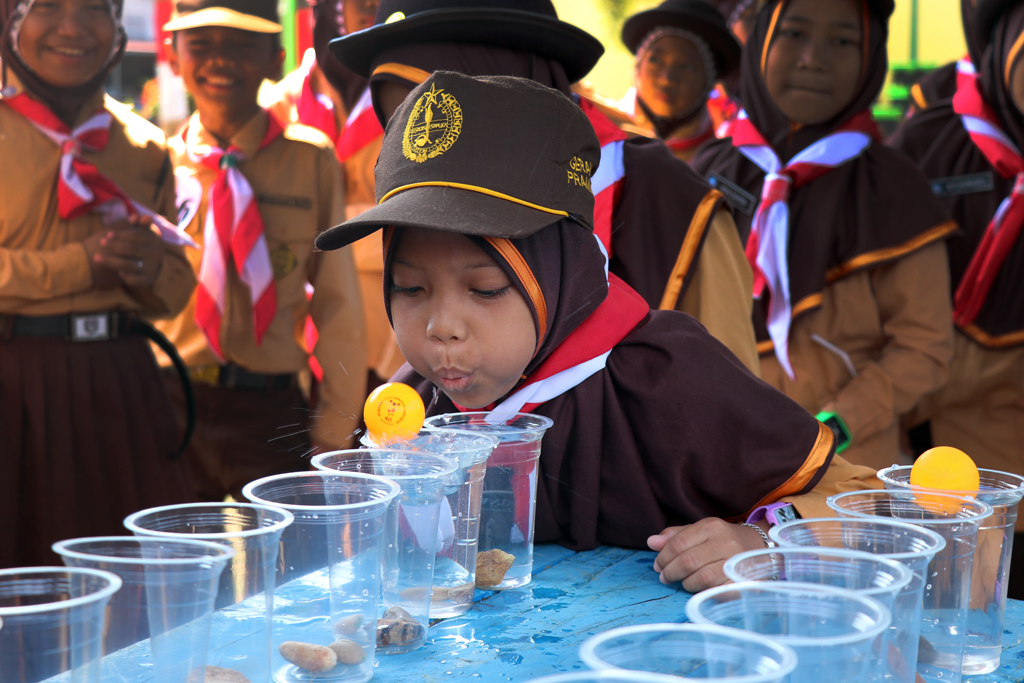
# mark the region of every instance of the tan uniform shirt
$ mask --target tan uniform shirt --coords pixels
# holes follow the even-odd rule
[[[949,271],[944,243],[935,242],[891,263],[851,274],[825,287],[821,307],[800,317],[790,331],[789,350],[796,381],[789,381],[771,350],[761,356],[761,378],[795,400],[813,414],[826,410],[837,412],[852,432],[852,445],[842,454],[850,462],[879,469],[899,462],[899,417],[912,409],[921,397],[941,387],[946,380],[954,346],[949,286]],[[841,355],[825,347],[821,341],[831,344],[847,355],[857,376],[852,375]]]
[[[181,247],[165,244],[161,270],[151,290],[140,290],[123,286],[104,290],[94,290],[88,259],[82,241],[109,228],[99,214],[89,213],[69,221],[58,216],[57,181],[61,153],[59,146],[39,132],[26,118],[0,103],[0,219],[0,313],[36,316],[114,310],[132,310],[150,318],[167,317],[181,312],[194,288],[196,280]],[[159,130],[118,103],[99,94],[83,110],[73,125],[80,125],[104,105],[113,116],[108,145],[100,152],[84,150],[82,156],[142,205],[167,216],[174,217],[174,191],[165,138]],[[13,74],[8,75],[11,87],[20,88]]]
[[[388,379],[405,363],[385,311],[383,300],[383,255],[380,235],[371,235],[352,245],[359,277],[366,323],[368,367],[380,378]],[[346,199],[345,218],[352,218],[375,205],[374,182],[374,169],[381,147],[383,135],[357,152],[342,165]],[[299,123],[297,104],[303,88],[304,70],[300,68],[287,75],[278,83],[261,91],[261,104],[271,110],[282,122]],[[328,96],[334,104],[337,129],[342,131],[347,117],[347,112],[339,94],[333,89],[317,66],[312,66],[311,85],[314,92]]]
[[[257,198],[273,267],[278,310],[261,343],[257,344],[253,329],[249,288],[240,281],[234,264],[229,264],[227,296],[220,337],[225,360],[257,373],[295,373],[305,368],[308,360],[302,337],[306,316],[310,314],[320,333],[314,353],[324,372],[321,401],[312,434],[315,442],[338,448],[348,445],[361,415],[365,386],[365,337],[362,306],[351,249],[313,253],[313,240],[320,231],[342,222],[344,202],[332,145],[318,130],[290,124],[282,135],[260,151],[259,147],[268,127],[268,115],[261,110],[230,141],[248,157],[239,166]],[[208,192],[218,172],[192,160],[186,150],[201,145],[220,145],[195,116],[190,120],[185,139],[178,135],[170,141],[180,202],[194,209],[185,229],[202,245]],[[195,319],[195,296],[180,316],[159,326],[191,367],[218,363]],[[194,250],[188,256],[197,274],[202,254]],[[308,281],[315,288],[312,300],[308,302],[305,287]]]

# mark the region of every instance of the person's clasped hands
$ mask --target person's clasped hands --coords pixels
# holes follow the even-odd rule
[[[730,523],[718,518],[705,518],[693,524],[667,528],[658,534],[648,538],[647,543],[650,549],[659,553],[654,562],[654,568],[663,584],[681,582],[684,590],[694,593],[729,582],[723,571],[726,560],[740,552],[765,548],[765,543],[757,531],[747,526]]]
[[[152,219],[146,216],[135,216],[118,222],[106,230],[90,236],[83,243],[89,262],[95,289],[111,289],[124,285],[132,288],[147,289],[152,287],[160,273],[164,250],[161,238],[152,228]]]

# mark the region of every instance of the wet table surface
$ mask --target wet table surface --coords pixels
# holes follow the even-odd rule
[[[524,588],[500,592],[477,591],[474,609],[461,616],[440,621],[430,628],[427,645],[411,653],[377,657],[374,681],[431,683],[449,681],[520,682],[551,673],[584,669],[576,653],[581,643],[590,636],[615,627],[641,623],[686,622],[684,607],[690,595],[680,588],[661,585],[652,569],[655,553],[606,547],[579,553],[548,544],[535,549],[533,582]],[[1008,602],[1001,668],[992,674],[963,679],[975,683],[1006,683],[1024,680],[1024,600]],[[125,656],[133,647],[104,659],[103,683],[145,683],[152,675],[138,666],[140,656],[129,662]],[[224,645],[211,641],[211,650]]]

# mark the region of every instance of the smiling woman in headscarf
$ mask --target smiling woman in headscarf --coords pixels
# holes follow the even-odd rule
[[[741,47],[726,26],[723,18],[713,6],[704,0],[667,0],[657,7],[634,15],[626,21],[622,31],[623,42],[634,55],[634,86],[620,104],[638,126],[656,135],[683,161],[691,160],[701,144],[715,136],[715,126],[708,109],[708,100],[719,79],[728,77],[739,66]]]
[[[879,144],[868,109],[885,80],[887,21],[893,5],[887,0],[776,0],[764,6],[743,55],[742,91],[745,108],[731,138],[710,142],[692,166],[732,192],[736,222],[755,270],[754,313],[763,378],[849,438],[848,460],[878,468],[899,461],[898,421],[921,397],[944,383],[952,350],[949,301],[942,288],[948,278],[943,242],[955,229],[918,169],[903,155]]]
[[[923,402],[912,422],[930,421],[930,437],[934,445],[951,445],[966,451],[980,467],[1024,474],[1024,382],[1024,287],[1020,286],[1024,268],[1024,210],[1020,185],[1024,176],[1024,86],[1024,72],[1021,46],[1024,42],[1024,2],[979,2],[979,31],[984,31],[983,54],[978,75],[964,74],[955,96],[919,113],[906,122],[890,143],[916,160],[929,178],[942,179],[934,184],[963,233],[947,242],[951,283],[948,295],[955,302],[956,352],[947,386]],[[1016,596],[1024,595],[1024,574],[1013,581]],[[1011,566],[1024,568],[1024,560]],[[1024,531],[1024,523],[1018,522],[1018,531]]]
[[[548,417],[555,423],[544,435],[537,477],[536,540],[583,550],[602,544],[658,549],[662,577],[695,591],[724,580],[719,562],[737,551],[764,546],[756,531],[721,519],[744,520],[756,507],[787,497],[805,516],[827,514],[823,497],[838,490],[869,487],[875,473],[833,458],[833,434],[790,400],[755,378],[692,318],[673,311],[650,311],[640,296],[606,268],[606,258],[594,232],[594,200],[587,183],[566,182],[569,169],[588,181],[600,170],[598,141],[580,108],[555,91],[523,78],[473,77],[438,70],[410,94],[388,128],[376,172],[379,206],[319,236],[317,246],[331,250],[382,229],[385,258],[384,295],[401,346],[410,363],[394,378],[418,389],[431,415],[468,410],[492,410],[491,418],[527,411]],[[689,572],[667,559],[679,547],[667,539],[691,538]],[[505,150],[502,164],[494,163],[494,150]]]
[[[159,213],[174,215],[174,182],[164,136],[153,126],[103,95],[102,84],[123,53],[126,36],[120,21],[121,4],[106,0],[1,0],[0,5],[0,57],[3,63],[3,87],[0,107],[0,311],[0,517],[1,566],[54,564],[50,544],[67,537],[121,533],[124,515],[144,507],[189,501],[184,463],[171,461],[181,439],[151,349],[133,318],[171,316],[184,308],[196,281],[182,251],[183,237]]]

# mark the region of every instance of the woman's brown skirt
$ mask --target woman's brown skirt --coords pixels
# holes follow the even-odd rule
[[[128,335],[111,341],[72,343],[49,337],[18,337],[0,341],[0,567],[62,564],[49,546],[56,541],[74,537],[127,534],[121,522],[130,513],[153,506],[190,502],[190,488],[183,460],[171,461],[180,439],[173,412],[147,339]]]

